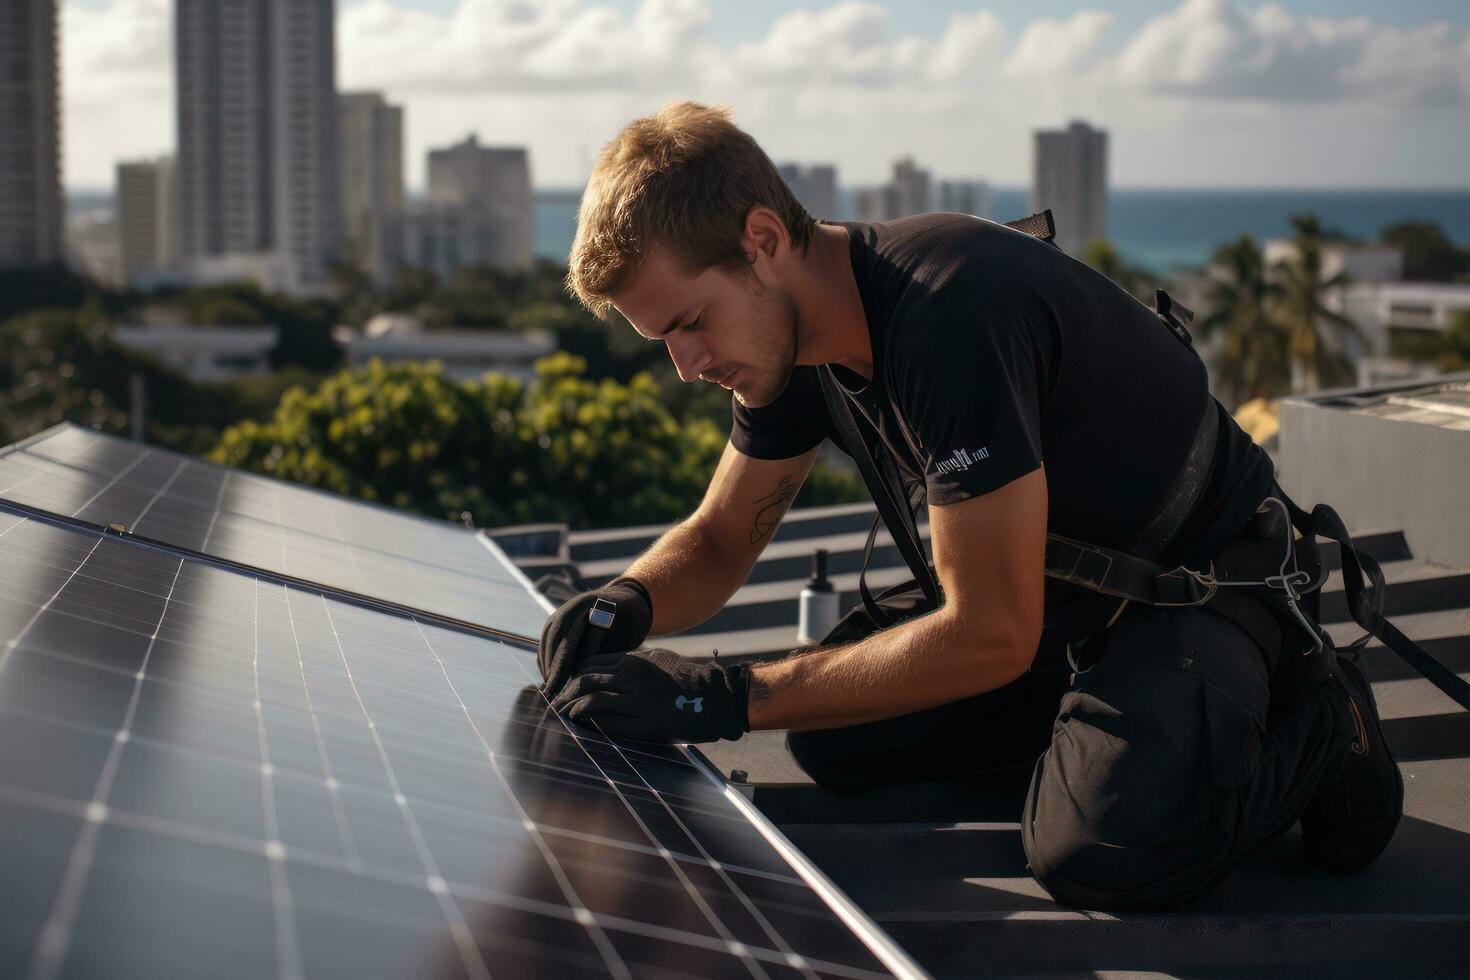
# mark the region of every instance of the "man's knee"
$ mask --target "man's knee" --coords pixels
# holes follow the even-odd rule
[[[1163,910],[1177,907],[1200,895],[1213,879],[1213,869],[1196,844],[1166,844],[1156,847],[1117,846],[1084,831],[1072,822],[1063,821],[1061,826],[1050,825],[1044,813],[1033,819],[1028,812],[1028,822],[1023,827],[1022,840],[1029,867],[1034,877],[1057,901],[1077,907],[1104,910]]]
[[[787,749],[800,767],[817,785],[835,792],[852,792],[873,785],[873,781],[864,777],[865,768],[850,738],[844,736],[844,729],[788,732],[786,736]]]

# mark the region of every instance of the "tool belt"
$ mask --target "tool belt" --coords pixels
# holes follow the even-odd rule
[[[1334,670],[1336,653],[1354,652],[1376,637],[1463,707],[1470,711],[1470,685],[1418,646],[1381,615],[1386,584],[1376,560],[1357,551],[1342,520],[1330,506],[1319,504],[1307,513],[1278,488],[1266,498],[1242,534],[1230,542],[1201,569],[1164,567],[1148,558],[1050,533],[1046,535],[1045,574],[1049,578],[1095,594],[1117,598],[1103,629],[1110,628],[1130,601],[1160,607],[1213,606],[1255,634],[1251,620],[1235,597],[1248,593],[1301,630],[1301,653],[1318,657],[1328,670]],[[816,372],[834,425],[863,476],[879,512],[867,539],[858,586],[863,603],[876,628],[892,626],[896,618],[870,593],[865,579],[879,523],[886,524],[924,599],[906,602],[902,619],[939,608],[943,593],[925,554],[912,511],[913,502],[880,438],[875,440],[876,454],[870,451],[851,409],[850,398],[825,364]],[[1190,477],[1191,467],[1208,466],[1218,428],[1212,399],[1181,474],[1161,495],[1156,513],[1129,545],[1156,554],[1183,523],[1205,481]],[[1339,544],[1343,585],[1350,615],[1366,634],[1340,648],[1320,626],[1320,591],[1327,577],[1316,540],[1321,537]],[[1182,343],[1192,348],[1188,327],[1192,314],[1161,290],[1156,293],[1155,311],[1162,324]],[[1049,210],[1009,225],[1047,242],[1055,235]],[[884,592],[885,598],[913,588],[907,585]],[[1069,646],[1068,656],[1074,671],[1078,669]]]

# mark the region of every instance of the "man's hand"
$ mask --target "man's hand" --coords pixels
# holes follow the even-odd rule
[[[545,681],[542,690],[548,698],[554,697],[581,660],[594,655],[621,653],[635,649],[647,638],[652,622],[651,601],[645,587],[635,579],[621,578],[600,589],[582,593],[567,601],[548,619],[541,635],[538,653],[538,664]],[[611,620],[609,625],[597,625],[606,622],[609,611]]]
[[[736,740],[749,730],[747,707],[749,671],[744,665],[695,664],[666,649],[650,649],[624,655],[604,655],[588,658],[553,701],[553,706],[575,722],[586,725],[596,722],[606,734],[620,737],[685,742],[706,742],[722,738]]]

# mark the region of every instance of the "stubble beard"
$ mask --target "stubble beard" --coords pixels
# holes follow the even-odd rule
[[[769,346],[763,343],[752,363],[746,370],[755,375],[744,394],[737,390],[732,392],[734,398],[745,408],[762,408],[776,401],[785,390],[793,373],[797,332],[797,312],[794,301],[783,295],[772,296],[764,290],[756,289],[762,306],[767,308],[771,319],[781,324],[781,330],[773,330]]]

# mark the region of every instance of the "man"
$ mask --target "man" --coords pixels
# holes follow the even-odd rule
[[[604,151],[582,201],[568,285],[599,316],[615,306],[645,339],[665,344],[682,381],[711,381],[733,391],[733,433],[703,502],[607,587],[572,599],[549,620],[540,646],[546,693],[569,718],[619,736],[694,741],[739,737],[749,729],[788,729],[791,751],[817,782],[835,788],[958,775],[1035,759],[1022,838],[1033,874],[1060,900],[1093,907],[1146,908],[1173,906],[1207,891],[1242,855],[1302,819],[1308,859],[1324,867],[1361,868],[1388,844],[1402,809],[1402,782],[1382,738],[1370,689],[1353,663],[1312,673],[1299,627],[1251,600],[1176,607],[1130,603],[1045,580],[1047,533],[1203,570],[1229,542],[1255,537],[1290,550],[1291,536],[1269,461],[1208,394],[1203,364],[1154,314],[1102,276],[1044,241],[971,216],[936,213],[877,225],[816,223],[795,200],[764,153],[720,111],[685,102],[630,124]],[[926,496],[940,608],[850,642],[750,666],[694,665],[665,650],[636,650],[648,636],[687,629],[714,615],[742,584],[834,427],[817,372],[830,369],[870,427],[871,446],[891,455],[908,489]]]

